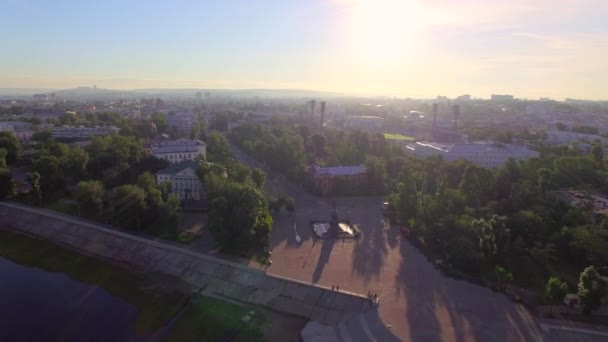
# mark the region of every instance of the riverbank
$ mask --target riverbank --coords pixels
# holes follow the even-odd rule
[[[188,284],[174,277],[133,271],[131,267],[127,268],[123,265],[112,263],[71,251],[44,240],[12,232],[0,230],[0,256],[19,264],[52,272],[61,272],[80,282],[97,285],[105,289],[111,294],[122,299],[136,307],[139,313],[134,327],[136,335],[145,336],[153,333],[165,325],[189,299],[192,289]],[[175,325],[169,336],[169,340],[184,340],[213,341],[228,335],[238,327],[241,318],[252,308],[222,301],[218,299],[201,296],[194,304],[189,305]],[[246,340],[260,340],[263,336],[260,327],[263,317],[254,319],[238,334]]]

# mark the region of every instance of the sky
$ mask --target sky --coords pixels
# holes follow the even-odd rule
[[[491,94],[511,94],[523,98],[549,97],[553,98],[608,99],[608,2],[604,0],[331,0],[182,0],[162,1],[108,0],[100,1],[78,0],[0,0],[0,88],[71,88],[79,86],[120,89],[167,88],[301,89],[362,94],[411,97],[457,96],[463,94],[486,99]]]

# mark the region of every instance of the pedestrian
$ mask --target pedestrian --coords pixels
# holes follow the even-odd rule
[[[332,291],[334,291],[334,285],[332,283]]]
[[[336,285],[336,291],[339,291],[339,287],[340,286]]]
[[[367,294],[368,298],[369,300],[372,296],[371,293],[372,292],[368,290],[368,296]]]

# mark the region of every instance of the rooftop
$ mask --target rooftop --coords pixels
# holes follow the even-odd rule
[[[200,146],[206,146],[205,142],[199,140],[195,140],[177,139],[179,140],[159,141],[151,143],[152,152],[157,154],[168,153],[191,152],[198,152]]]
[[[174,140],[160,141],[152,142],[152,147],[177,146],[201,146],[206,145],[206,143],[200,140],[199,140],[198,140],[176,139],[178,140]]]
[[[315,171],[315,175],[319,177],[327,175],[336,176],[349,176],[363,174],[367,172],[366,168],[362,165],[358,165],[354,166],[342,166],[328,167],[322,168],[318,166],[314,167]]]

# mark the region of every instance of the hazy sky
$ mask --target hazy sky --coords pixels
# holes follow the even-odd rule
[[[492,93],[509,93],[521,97],[535,97],[608,99],[608,2],[604,0],[306,0],[233,0],[204,1],[64,0],[0,0],[0,87],[38,87],[61,88],[96,85],[105,88],[290,88],[404,96],[423,96],[471,94],[475,97],[488,97]]]

